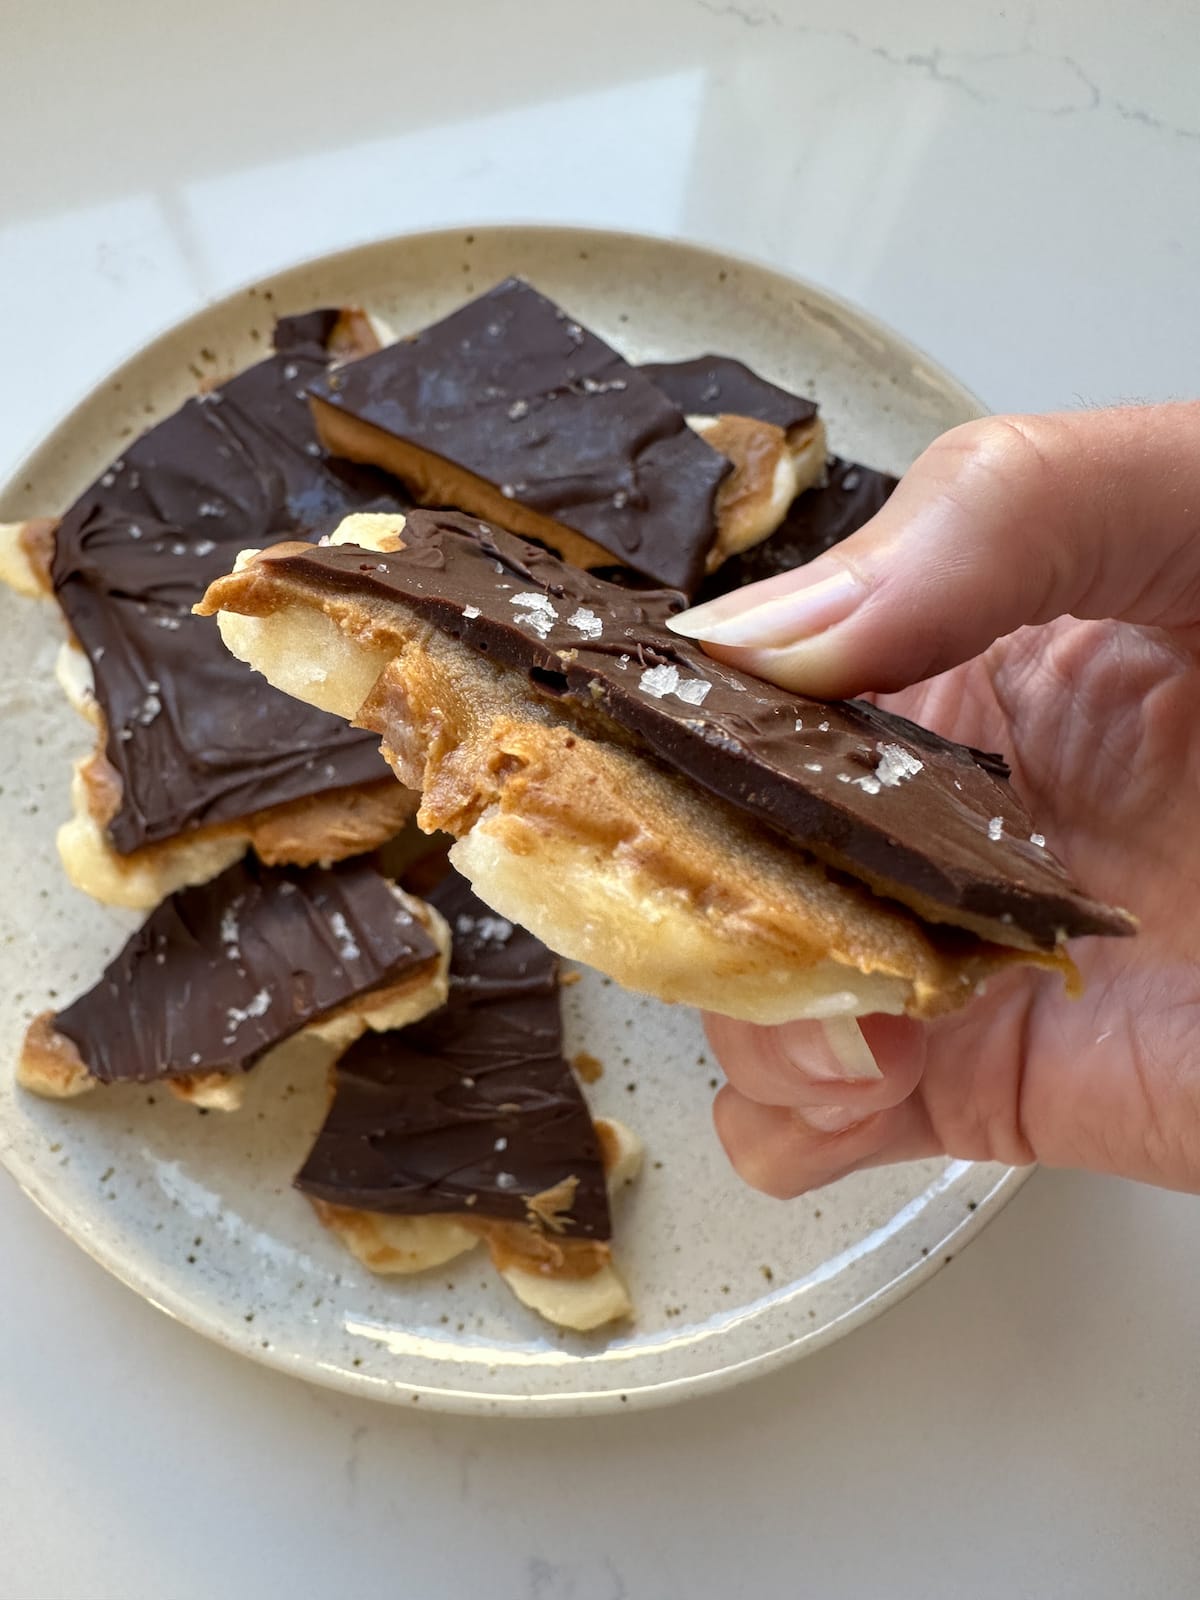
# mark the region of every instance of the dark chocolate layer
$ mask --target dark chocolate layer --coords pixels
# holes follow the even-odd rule
[[[1032,821],[1008,783],[1004,761],[956,744],[864,702],[822,702],[800,697],[718,663],[664,625],[683,600],[669,591],[632,592],[570,567],[542,550],[471,518],[449,513],[413,512],[405,528],[406,549],[385,555],[345,546],[282,554],[277,565],[302,582],[396,600],[494,661],[534,675],[535,693],[567,700],[584,719],[601,714],[640,740],[647,752],[795,844],[901,898],[922,898],[951,923],[965,914],[999,923],[995,933],[1049,947],[1065,935],[1132,932],[1129,918],[1082,895],[1052,853],[1032,839]]]
[[[794,395],[762,378],[745,364],[727,356],[708,354],[690,360],[643,364],[639,370],[685,414],[709,416],[728,414],[746,416],[771,423],[786,430],[809,423],[815,418],[819,407],[812,400]]]
[[[806,564],[863,526],[884,504],[900,480],[893,476],[831,455],[826,464],[826,484],[809,489],[795,499],[777,531],[758,544],[730,558],[706,578],[696,598],[696,604]]]
[[[92,1074],[102,1082],[145,1081],[215,1071],[229,1073],[250,1068],[264,1054],[311,1022],[368,992],[413,976],[437,954],[433,942],[375,867],[362,858],[331,868],[270,868],[249,856],[207,884],[177,892],[160,905],[115,958],[95,987],[55,1017],[54,1028],[73,1042]]]
[[[313,393],[349,415],[472,473],[513,500],[578,532],[652,580],[692,590],[699,581],[715,532],[715,495],[730,464],[688,428],[681,412],[640,371],[525,282],[511,278],[428,329],[313,384]]]
[[[607,1240],[611,1231],[602,1155],[586,1104],[563,1055],[556,961],[538,939],[491,912],[453,872],[428,897],[448,921],[453,937],[450,998],[444,1009],[397,1033],[364,1036],[338,1062],[334,1103],[295,1184],[306,1193],[340,1205],[397,1215],[454,1213],[523,1221],[529,1200],[572,1177],[578,1179],[571,1207],[562,1217],[564,1234]]]
[[[125,854],[193,827],[227,821],[300,797],[379,779],[386,773],[374,739],[280,693],[226,651],[211,620],[192,617],[190,608],[241,549],[327,533],[345,514],[366,508],[399,510],[398,485],[371,470],[326,458],[317,442],[304,387],[328,366],[326,346],[339,317],[333,309],[280,320],[275,336],[277,354],[183,407],[134,442],[67,512],[58,528],[52,578],[59,603],[89,659],[108,732],[106,754],[122,783],[121,806],[107,829],[114,849]]]

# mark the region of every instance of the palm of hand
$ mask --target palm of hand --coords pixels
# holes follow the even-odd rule
[[[931,1025],[927,1069],[916,1092],[942,1148],[961,1156],[1084,1166],[1193,1190],[1200,1182],[1200,708],[1200,663],[1179,638],[1122,624],[1064,619],[1048,627],[1020,630],[965,666],[879,701],[953,738],[985,748],[1014,752],[1014,781],[1050,845],[1091,895],[1127,907],[1142,920],[1136,939],[1089,939],[1075,954],[1086,988],[1081,1000],[1069,1001],[1053,977],[1018,971],[994,984],[970,1008]]]

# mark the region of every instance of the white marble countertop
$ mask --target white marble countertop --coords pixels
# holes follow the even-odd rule
[[[272,5],[6,0],[0,111],[0,273],[10,385],[0,395],[0,469],[6,471],[64,407],[148,335],[228,287],[306,255],[413,227],[504,220],[584,222],[684,235],[790,267],[858,301],[928,349],[999,410],[1195,394],[1200,370],[1200,21],[1194,0],[1015,0],[1009,7],[745,0],[526,0]],[[1194,1596],[1200,1564],[1199,1201],[1081,1177],[1041,1174],[953,1266],[879,1322],[783,1374],[678,1410],[568,1423],[475,1422],[398,1414],[285,1380],[209,1347],[118,1287],[0,1182],[0,1595],[6,1600],[199,1600],[350,1593],[501,1600],[705,1600],[735,1593],[840,1597]]]

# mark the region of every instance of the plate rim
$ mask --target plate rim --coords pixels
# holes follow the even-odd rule
[[[322,1363],[262,1343],[185,1293],[153,1280],[136,1253],[120,1250],[66,1204],[58,1204],[54,1183],[21,1158],[12,1140],[0,1129],[0,1163],[20,1191],[95,1263],[151,1306],[224,1349],[272,1369],[352,1395],[397,1405],[427,1403],[425,1410],[488,1416],[563,1417],[643,1410],[709,1394],[768,1373],[827,1346],[897,1304],[935,1274],[998,1215],[1036,1169],[996,1164],[996,1180],[928,1256],[920,1257],[864,1299],[810,1331],[759,1354],[672,1379],[656,1379],[624,1389],[486,1393],[400,1378],[390,1379]],[[772,280],[784,292],[800,291],[809,303],[878,336],[887,346],[951,384],[979,417],[988,413],[978,396],[923,349],[881,319],[823,285],[764,260],[672,235],[583,225],[517,221],[414,230],[313,254],[241,283],[159,328],[87,387],[18,461],[0,484],[0,507],[21,490],[22,480],[37,474],[40,462],[104,391],[123,383],[131,371],[226,307],[267,290],[285,299],[293,281],[314,270],[336,270],[370,254],[484,239],[497,246],[538,237],[583,249],[601,239],[606,246],[658,247],[712,263],[714,271],[740,269]]]

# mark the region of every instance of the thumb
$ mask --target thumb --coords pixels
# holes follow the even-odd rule
[[[1117,618],[1170,629],[1200,625],[1200,402],[1036,416],[997,417],[964,424],[940,437],[917,460],[881,511],[853,536],[809,564],[677,615],[668,625],[732,664],[798,692],[829,698],[902,688],[968,660],[1022,625],[1047,622],[1060,615]]]

